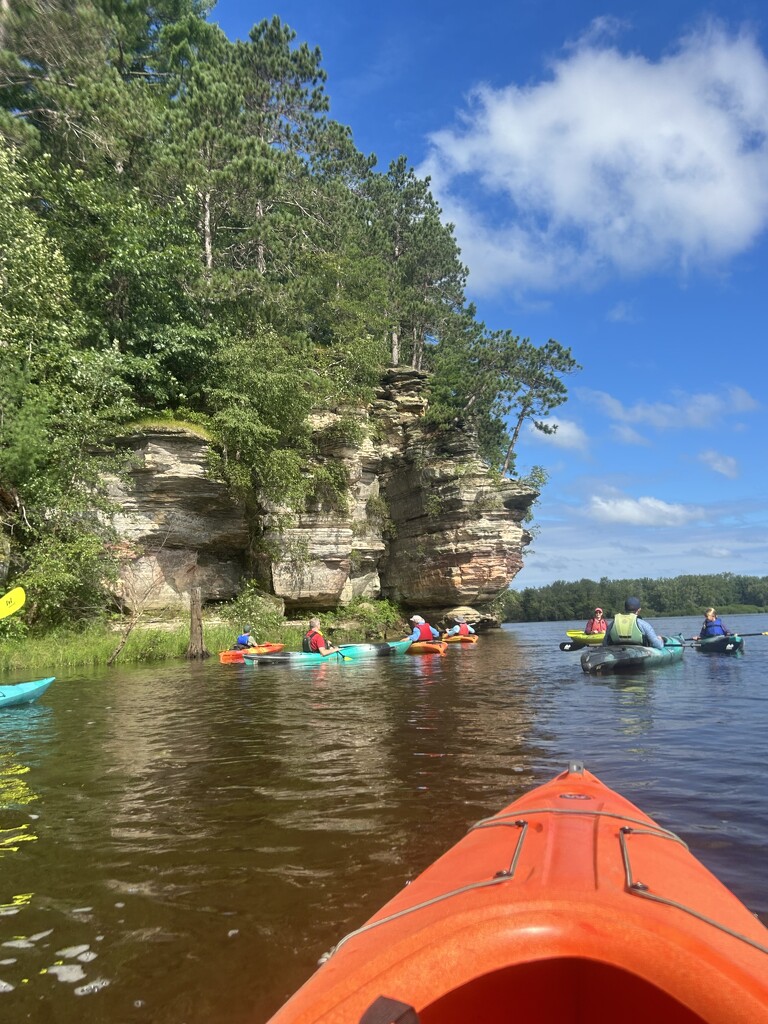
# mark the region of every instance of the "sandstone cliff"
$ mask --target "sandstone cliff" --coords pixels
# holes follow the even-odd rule
[[[154,429],[128,439],[137,458],[128,486],[112,481],[112,496],[122,507],[114,525],[136,556],[126,561],[121,596],[127,607],[141,601],[146,608],[177,608],[187,605],[190,585],[200,585],[206,600],[228,600],[236,595],[243,579],[255,572],[269,591],[283,601],[287,613],[329,609],[359,597],[385,597],[426,614],[468,608],[480,616],[485,606],[504,590],[521,567],[523,550],[530,539],[521,522],[537,493],[516,482],[496,480],[479,458],[472,438],[458,432],[438,445],[423,427],[425,374],[407,368],[388,371],[373,403],[366,409],[343,409],[317,417],[314,425],[322,459],[340,461],[350,484],[344,502],[316,500],[286,529],[276,529],[276,510],[265,509],[257,522],[249,523],[224,486],[209,478],[206,469],[208,442],[186,430]],[[249,554],[254,536],[261,553],[252,564]]]

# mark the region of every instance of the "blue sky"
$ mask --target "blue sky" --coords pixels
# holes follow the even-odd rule
[[[333,118],[350,126],[359,149],[377,156],[382,170],[402,153],[432,183],[432,189],[455,232],[470,274],[468,292],[485,324],[545,343],[550,337],[571,348],[583,370],[568,380],[570,400],[554,414],[559,429],[550,437],[531,431],[518,444],[518,471],[542,464],[551,477],[536,510],[537,536],[513,587],[540,586],[553,581],[726,572],[768,576],[768,487],[766,483],[768,256],[768,9],[762,2],[676,0],[596,4],[571,0],[489,0],[473,6],[429,0],[368,5],[357,0],[289,0],[271,8],[221,0],[210,15],[231,38],[244,37],[253,23],[276,14],[322,54]]]

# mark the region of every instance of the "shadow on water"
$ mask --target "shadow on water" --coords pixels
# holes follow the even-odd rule
[[[672,830],[755,911],[768,911],[763,857],[768,831],[762,760],[768,639],[751,641],[740,659],[687,652],[681,664],[633,676],[591,677],[581,671],[577,653],[558,649],[568,623],[505,627],[470,648],[454,644],[445,656],[403,656],[350,664],[330,661],[310,670],[211,663],[86,673],[59,679],[39,704],[5,713],[0,721],[0,831],[3,880],[0,895],[0,1002],[11,1020],[68,1024],[83,1020],[195,1024],[265,1020],[311,972],[319,956],[465,833],[468,826],[577,759]],[[663,631],[696,631],[695,619]]]

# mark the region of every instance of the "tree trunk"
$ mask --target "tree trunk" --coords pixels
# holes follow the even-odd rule
[[[213,264],[213,251],[212,232],[211,209],[211,195],[210,191],[202,192],[198,191],[198,195],[201,205],[201,227],[203,239],[204,255],[204,265],[207,271],[211,271]]]
[[[398,367],[400,356],[399,337],[398,330],[393,329],[391,336],[391,358],[392,366]]]
[[[203,636],[201,587],[193,587],[190,592],[190,639],[186,654],[186,659],[203,659],[211,656],[205,647]]]

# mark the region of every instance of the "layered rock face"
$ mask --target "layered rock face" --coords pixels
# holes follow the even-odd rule
[[[126,568],[122,598],[129,607],[141,593],[144,608],[176,607],[187,604],[190,585],[201,585],[206,601],[233,598],[253,569],[270,592],[284,601],[288,613],[327,610],[360,597],[386,597],[426,615],[462,610],[480,620],[484,607],[503,591],[522,566],[522,551],[530,539],[521,522],[537,493],[513,481],[496,480],[479,458],[472,438],[461,433],[442,440],[439,449],[423,427],[425,374],[407,368],[389,370],[371,407],[318,415],[314,425],[321,458],[342,463],[349,484],[345,502],[317,500],[286,529],[275,530],[275,514],[265,511],[259,522],[249,524],[224,487],[206,476],[207,442],[185,431],[153,430],[130,440],[138,458],[129,488],[113,482],[113,495],[122,507],[115,524],[122,538],[142,552]],[[280,551],[279,559],[261,553],[254,566],[248,563],[249,533],[263,537],[262,551]]]
[[[250,535],[243,511],[234,501],[224,485],[210,478],[207,471],[208,441],[182,429],[156,428],[126,439],[125,443],[134,451],[133,465],[127,481],[108,480],[109,495],[121,509],[112,521],[126,549],[117,596],[128,611],[187,608],[191,586],[200,586],[207,600],[229,600],[239,591],[245,568],[245,555]]]
[[[316,422],[323,457],[343,462],[350,483],[346,515],[318,509],[302,513],[295,528],[282,535],[290,543],[283,560],[268,567],[271,591],[285,600],[287,609],[329,609],[356,597],[385,597],[428,615],[471,605],[479,612],[505,589],[522,566],[523,549],[531,539],[521,523],[538,493],[516,482],[496,480],[478,456],[474,438],[458,432],[437,446],[423,427],[426,374],[408,369],[390,369],[370,409],[357,414],[368,438],[360,443],[346,442],[333,431],[334,420],[350,419],[350,411],[325,416]],[[323,447],[322,437],[332,438]]]

